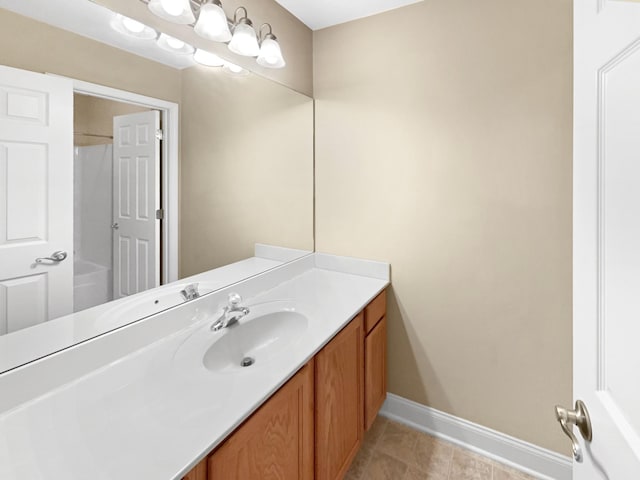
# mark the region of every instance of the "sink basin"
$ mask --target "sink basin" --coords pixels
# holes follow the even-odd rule
[[[223,330],[223,335],[207,349],[203,357],[204,366],[208,369],[218,373],[231,372],[237,372],[253,365],[263,366],[275,357],[286,352],[286,348],[303,334],[308,327],[308,320],[306,316],[294,311],[277,311],[254,317],[249,316],[238,324]]]

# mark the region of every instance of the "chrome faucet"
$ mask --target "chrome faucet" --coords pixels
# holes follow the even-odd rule
[[[187,301],[194,300],[200,296],[200,294],[198,290],[198,283],[193,283],[195,284],[189,284],[185,286],[183,290],[180,291],[180,293],[186,302]]]
[[[228,296],[228,304],[223,308],[221,316],[212,324],[211,329],[212,331],[217,332],[223,328],[227,328],[237,323],[240,318],[242,318],[250,313],[249,308],[241,306],[242,298],[238,293],[230,293]]]

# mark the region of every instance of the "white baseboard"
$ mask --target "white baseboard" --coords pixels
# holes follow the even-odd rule
[[[389,393],[380,413],[385,417],[458,445],[543,480],[572,480],[572,462],[570,458],[499,432]]]

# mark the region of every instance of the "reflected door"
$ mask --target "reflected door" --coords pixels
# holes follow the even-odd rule
[[[574,2],[575,40],[574,163],[574,395],[585,402],[591,417],[593,441],[583,443],[584,462],[574,462],[574,480],[640,479],[640,328],[640,2],[603,0],[579,0]]]
[[[151,111],[114,117],[114,193],[113,247],[114,257],[114,298],[125,297],[160,285],[160,221],[156,217],[156,213],[160,206],[160,134],[160,116],[158,111]]]
[[[73,308],[73,86],[68,80],[0,66],[0,334],[8,333],[44,322],[71,313]],[[58,251],[66,254],[54,255]]]

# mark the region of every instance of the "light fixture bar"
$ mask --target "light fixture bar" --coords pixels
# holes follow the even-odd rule
[[[282,68],[286,66],[280,45],[269,23],[263,23],[258,32],[254,29],[252,21],[248,17],[247,9],[243,6],[239,6],[235,11],[232,19],[226,16],[220,0],[138,0],[144,4],[155,14],[168,21],[191,26],[197,35],[203,38],[221,43],[226,43],[230,51],[238,55],[254,57],[259,65],[266,68]],[[164,7],[173,6],[183,4],[183,14],[171,16]],[[184,5],[188,5],[188,21]]]

